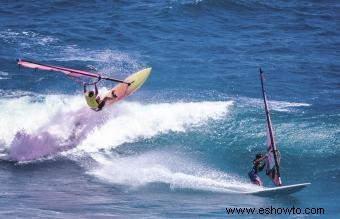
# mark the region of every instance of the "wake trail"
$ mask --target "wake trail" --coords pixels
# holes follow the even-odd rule
[[[146,186],[151,186],[155,183],[159,183],[168,185],[170,189],[174,190],[179,189],[200,190],[227,193],[242,193],[246,192],[257,191],[259,188],[244,181],[233,175],[207,167],[188,157],[180,156],[170,151],[155,151],[127,157],[122,157],[99,153],[91,154],[91,157],[96,161],[96,165],[88,170],[88,174],[92,175],[106,183],[123,185],[135,188]]]

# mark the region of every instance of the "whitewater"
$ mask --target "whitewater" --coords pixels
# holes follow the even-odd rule
[[[142,104],[135,102],[125,102],[117,105],[112,109],[105,110],[101,113],[95,113],[84,107],[84,101],[82,97],[74,96],[49,95],[40,97],[36,100],[27,96],[0,103],[6,113],[10,114],[6,118],[10,119],[1,126],[2,135],[3,155],[2,159],[22,163],[35,162],[47,159],[54,159],[59,156],[64,156],[77,161],[83,157],[87,159],[91,158],[95,163],[93,169],[86,170],[88,173],[106,181],[118,184],[133,186],[139,186],[154,182],[168,183],[171,188],[186,188],[230,192],[240,191],[251,188],[247,183],[240,185],[236,177],[229,176],[228,174],[195,164],[188,158],[171,153],[165,156],[163,151],[141,154],[126,158],[111,152],[116,148],[143,139],[149,139],[157,135],[169,133],[178,133],[201,126],[215,120],[221,119],[226,116],[233,101],[205,102]],[[17,111],[10,110],[14,105],[18,107]],[[10,123],[12,129],[7,129]],[[166,160],[170,155],[171,159]],[[132,173],[127,175],[126,172]]]

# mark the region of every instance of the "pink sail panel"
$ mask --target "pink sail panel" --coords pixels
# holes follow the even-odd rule
[[[266,133],[266,137],[267,149],[268,153],[269,151],[273,151],[273,142],[271,140],[270,133],[268,125],[267,124]],[[270,116],[269,118],[268,116],[269,120],[268,122],[271,123],[270,120]]]
[[[266,173],[271,179],[275,185],[276,186],[281,186],[281,181],[279,167],[280,160],[280,156],[275,144],[273,131],[267,101],[266,95],[263,82],[263,73],[261,69],[260,70],[260,74],[262,91],[264,103],[266,118],[266,136],[267,150],[266,169]]]
[[[29,68],[34,69],[49,71],[61,72],[69,76],[78,77],[85,77],[83,76],[97,78],[98,76],[98,75],[93,73],[84,71],[67,68],[56,66],[41,64],[36,63],[22,60],[19,59],[17,63],[18,65]]]
[[[280,179],[278,175],[276,166],[275,162],[273,144],[271,141],[270,134],[268,127],[267,125],[267,158],[265,164],[266,162],[266,173],[271,179],[275,185],[276,186],[280,186],[281,184]],[[277,156],[278,166],[280,162],[280,157],[278,153],[277,152]]]

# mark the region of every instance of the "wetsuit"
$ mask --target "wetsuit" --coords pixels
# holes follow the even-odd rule
[[[253,166],[251,170],[249,171],[248,175],[252,183],[257,184],[257,182],[260,182],[261,185],[262,183],[258,175],[256,174],[259,172],[263,170],[265,166],[265,165],[264,161],[255,162],[257,161],[255,159],[253,162]]]

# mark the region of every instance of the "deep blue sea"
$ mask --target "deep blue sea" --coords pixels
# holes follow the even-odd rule
[[[313,216],[324,218],[340,218],[340,2],[333,0],[270,1],[218,0],[116,1],[75,0],[17,1],[3,0],[0,4],[0,149],[2,160],[0,164],[0,218],[223,218],[227,217],[254,218],[309,218]],[[84,70],[90,65],[96,67],[101,74],[122,79],[132,73],[145,67],[152,67],[152,73],[141,89],[124,101],[96,113],[87,108],[80,83],[62,74],[18,68],[16,58]],[[259,76],[259,66],[265,71],[265,83],[277,147],[281,154],[281,176],[284,185],[308,182],[313,183],[304,190],[289,196],[267,197],[239,194],[258,190],[256,186],[250,184],[247,174],[256,153],[265,152],[266,128]],[[244,207],[265,208],[270,206],[284,208],[324,208],[324,215],[227,215],[227,207]],[[102,81],[99,85],[101,95],[112,87],[114,83]],[[274,186],[263,172],[262,177],[266,188]]]

